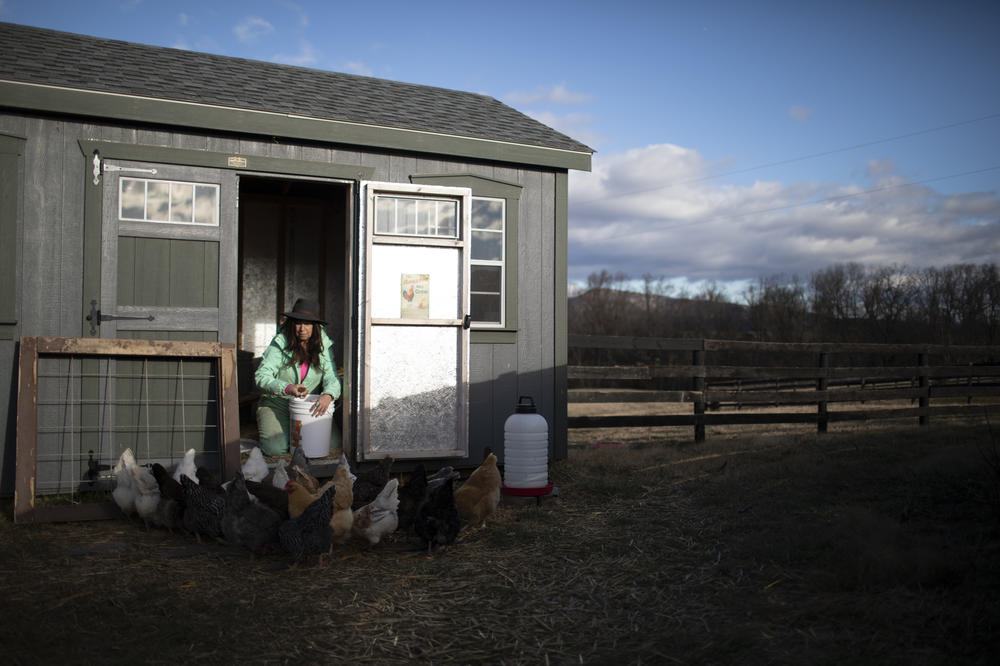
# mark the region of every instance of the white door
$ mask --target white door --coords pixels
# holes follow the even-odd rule
[[[364,460],[392,456],[397,459],[468,457],[468,446],[469,261],[468,250],[471,190],[464,188],[367,182],[361,184],[361,217],[365,242],[359,308],[358,348],[363,364],[360,378],[360,412],[358,457]]]

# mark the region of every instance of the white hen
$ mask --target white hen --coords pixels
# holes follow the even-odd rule
[[[353,481],[357,479],[357,476],[353,473],[351,469],[345,452],[342,451],[337,467],[342,467],[346,468],[348,474],[351,480]]]
[[[375,500],[355,511],[352,532],[356,536],[366,539],[372,545],[377,544],[384,535],[394,532],[398,525],[398,517],[397,510],[399,502],[398,495],[398,480],[392,477],[379,493]]]
[[[257,482],[262,482],[269,474],[270,470],[259,447],[254,446],[251,450],[247,459],[242,466],[242,473],[245,480]]]
[[[272,477],[271,482],[274,487],[283,491],[288,483],[289,479],[287,468],[287,461],[282,458],[277,461]]]
[[[125,515],[130,515],[136,512],[135,500],[138,493],[132,469],[136,467],[134,455],[130,448],[126,448],[121,454],[117,463],[113,469],[116,481],[116,485],[112,493],[113,499]]]
[[[195,484],[199,483],[196,472],[195,457],[195,449],[191,447],[185,454],[182,460],[172,474],[174,480],[180,483],[182,475],[187,476]]]
[[[150,523],[157,524],[156,512],[161,498],[160,488],[156,479],[150,470],[135,464],[132,469],[132,474],[137,492],[135,500],[135,510],[148,528]]]

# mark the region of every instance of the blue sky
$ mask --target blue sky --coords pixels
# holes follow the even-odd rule
[[[710,281],[729,288],[735,298],[749,281],[780,274],[808,277],[813,271],[847,261],[914,268],[1000,260],[1000,3],[971,1],[722,2],[549,2],[542,0],[497,2],[316,2],[273,0],[201,2],[0,0],[0,20],[132,41],[339,71],[489,94],[595,148],[593,172],[570,174],[570,281],[580,285],[597,270],[661,277],[692,294]]]

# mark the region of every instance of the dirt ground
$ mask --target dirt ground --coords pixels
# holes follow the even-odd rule
[[[372,549],[354,544],[340,547],[323,561],[293,567],[287,555],[256,556],[222,544],[202,545],[186,535],[146,529],[136,520],[13,526],[8,503],[0,519],[0,642],[6,663],[319,663],[662,664],[994,664],[1000,654],[1000,433],[983,422],[857,428],[824,434],[763,429],[692,444],[689,433],[572,431],[569,458],[549,465],[559,496],[540,503],[504,503],[496,519],[462,534],[458,543],[430,556],[400,532]]]

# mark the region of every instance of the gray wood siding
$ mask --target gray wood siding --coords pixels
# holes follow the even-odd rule
[[[17,300],[18,336],[80,336],[84,328],[84,194],[91,175],[90,157],[82,153],[78,141],[85,140],[202,151],[245,156],[304,160],[313,163],[373,168],[372,180],[407,182],[412,174],[466,173],[518,184],[523,187],[518,214],[517,332],[503,342],[473,342],[470,359],[470,456],[475,461],[487,445],[502,455],[503,423],[513,410],[519,395],[531,395],[552,428],[556,405],[555,294],[554,270],[556,237],[553,226],[557,192],[555,173],[543,169],[397,154],[249,139],[241,136],[221,136],[70,121],[0,113],[0,131],[26,137],[24,162],[25,180],[19,273],[22,277]],[[142,290],[141,273],[163,264],[162,249],[134,249],[132,266],[120,268],[119,283]],[[169,259],[169,270],[180,269],[176,287],[185,292],[212,270],[208,257],[184,252],[185,267]],[[14,445],[11,409],[0,411],[0,431],[7,433],[0,471],[0,494],[11,493]],[[2,344],[0,348],[1,395],[12,405],[11,376],[17,372],[14,345]],[[183,333],[145,331],[130,335],[176,339]],[[171,294],[155,293],[141,298],[172,299]],[[195,339],[203,339],[201,332],[191,332]],[[155,290],[157,281],[146,282]],[[131,295],[137,304],[141,296]]]

